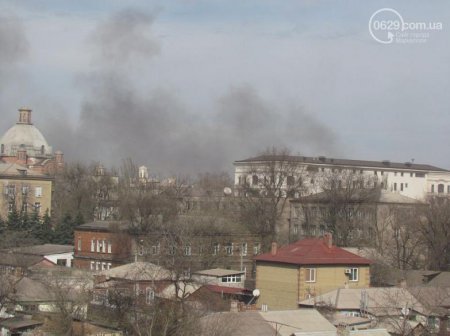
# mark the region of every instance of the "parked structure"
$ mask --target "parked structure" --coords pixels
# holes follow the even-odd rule
[[[306,298],[313,297],[337,288],[346,286],[352,288],[364,288],[370,286],[370,260],[363,258],[332,245],[332,239],[331,234],[327,234],[322,238],[305,239],[280,248],[273,242],[272,251],[255,257],[256,263],[256,287],[260,292],[261,296],[258,300],[258,306],[267,306],[271,309],[293,309],[298,307],[298,302]]]

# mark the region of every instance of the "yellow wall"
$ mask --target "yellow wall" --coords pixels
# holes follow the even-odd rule
[[[28,205],[28,213],[32,213],[36,202],[39,202],[41,207],[40,214],[42,216],[44,215],[47,209],[51,212],[52,188],[52,180],[48,179],[38,179],[11,177],[7,178],[3,177],[0,180],[0,216],[4,219],[6,219],[8,215],[8,205],[11,200],[15,198],[16,209],[20,212],[24,200]],[[15,186],[14,190],[15,190],[14,194],[8,194],[4,192],[9,186]],[[42,188],[42,196],[37,198],[35,192],[37,186]],[[22,193],[22,187],[28,187],[28,191],[26,195]]]
[[[256,287],[260,290],[261,294],[258,300],[258,305],[267,304],[269,309],[291,309],[298,308],[297,302],[307,298],[308,293],[313,296],[322,294],[338,288],[343,288],[347,285],[350,288],[361,288],[370,286],[370,270],[369,266],[338,266],[334,265],[328,266],[301,266],[276,263],[261,262],[257,262],[256,273]],[[359,272],[358,281],[349,281],[349,277],[345,273],[346,268],[357,267]],[[316,268],[316,277],[315,282],[306,282],[306,268]]]
[[[256,276],[256,288],[260,290],[260,296],[258,299],[258,305],[267,304],[270,310],[279,309],[294,309],[298,307],[297,303],[298,291],[298,267],[295,265],[290,265],[263,263],[258,262]]]

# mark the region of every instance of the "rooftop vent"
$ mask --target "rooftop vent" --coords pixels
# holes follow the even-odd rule
[[[383,159],[382,164],[388,166],[390,165],[390,161],[388,160],[384,160]]]
[[[319,160],[323,162],[325,162],[326,158],[325,156],[319,156]]]
[[[410,162],[405,162],[405,164],[407,167],[411,167],[412,165],[412,163]]]

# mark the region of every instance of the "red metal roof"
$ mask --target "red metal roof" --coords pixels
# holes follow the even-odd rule
[[[254,260],[259,261],[265,261],[301,265],[367,265],[372,262],[368,259],[364,258],[335,246],[328,247],[322,238],[313,238],[311,239],[303,239],[289,245],[278,248],[276,254],[274,255],[270,252],[255,257]]]

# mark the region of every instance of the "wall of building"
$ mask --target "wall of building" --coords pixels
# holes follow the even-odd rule
[[[68,267],[72,267],[73,253],[74,252],[71,252],[67,253],[63,253],[47,255],[46,254],[45,258],[51,261],[56,264],[58,264],[58,260],[64,260],[65,262],[65,266]]]
[[[31,214],[36,206],[41,216],[43,216],[47,210],[51,213],[52,187],[52,180],[45,178],[41,179],[35,178],[29,178],[16,176],[12,177],[6,176],[0,176],[0,187],[1,191],[0,200],[0,215],[2,218],[6,218],[11,208],[10,204],[15,204],[16,209],[20,212],[24,206],[24,203],[28,212]],[[39,192],[40,189],[43,192]]]
[[[298,266],[294,265],[262,262],[257,262],[256,271],[256,288],[260,290],[260,297],[258,298],[257,305],[259,307],[264,304],[267,305],[269,310],[286,309],[294,309],[298,308],[298,283],[299,271]]]
[[[345,287],[352,288],[366,288],[370,286],[370,270],[369,266],[313,266],[309,267],[301,267],[299,275],[299,300],[301,300],[314,296],[320,295],[336,289]],[[349,274],[345,274],[345,269],[358,268],[358,281],[349,281]],[[316,269],[316,278],[314,282],[306,282],[306,276],[307,268],[311,268]]]
[[[311,296],[319,295],[335,289],[347,287],[352,288],[365,288],[370,286],[370,270],[369,266],[323,266],[313,265],[308,267],[278,263],[262,262],[257,262],[256,271],[256,288],[260,290],[261,294],[256,305],[260,306],[266,304],[270,310],[279,309],[293,309],[298,308],[298,301],[302,300]],[[358,281],[349,281],[349,275],[345,273],[345,270],[351,268],[358,268]],[[312,268],[316,270],[315,282],[306,282],[306,268]]]
[[[100,265],[100,268],[108,268],[117,266],[128,262],[132,255],[131,252],[131,238],[126,232],[114,232],[86,231],[76,230],[74,236],[74,254],[73,267],[77,268],[90,269],[92,270],[92,262],[94,262],[94,270],[100,270],[97,265]],[[100,242],[101,246],[99,249],[97,241]],[[94,240],[94,246],[91,245]]]

